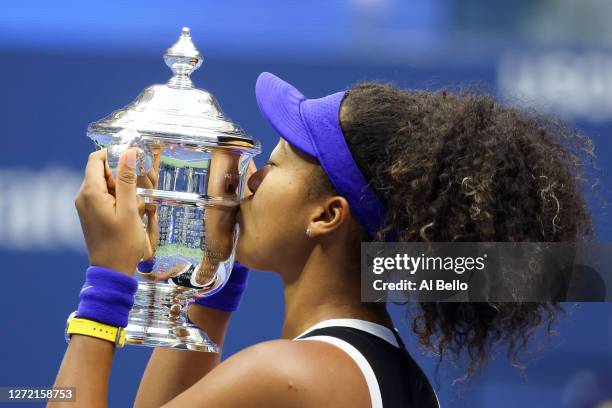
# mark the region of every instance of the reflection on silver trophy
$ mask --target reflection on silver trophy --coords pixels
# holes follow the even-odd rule
[[[183,29],[179,38],[166,52],[163,58],[174,74],[166,84],[153,85],[144,90],[131,104],[90,125],[87,134],[99,148],[106,148],[108,165],[114,174],[120,154],[130,147],[138,147],[138,192],[145,204],[141,211],[148,244],[137,274],[139,282],[135,303],[126,328],[128,344],[169,347],[182,349],[217,352],[217,347],[205,333],[186,319],[187,301],[195,297],[209,296],[221,289],[229,277],[234,261],[234,247],[239,233],[236,216],[249,162],[261,149],[259,142],[249,137],[223,114],[215,98],[209,92],[194,87],[189,75],[202,64],[202,56],[193,44],[188,27]]]

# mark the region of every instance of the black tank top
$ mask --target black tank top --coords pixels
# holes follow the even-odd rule
[[[369,390],[372,408],[439,408],[439,402],[436,394],[423,371],[407,351],[397,331],[372,322],[356,319],[329,319],[315,325],[298,336],[293,340],[315,340],[322,341],[335,345],[343,350],[354,360],[361,370],[365,378]]]

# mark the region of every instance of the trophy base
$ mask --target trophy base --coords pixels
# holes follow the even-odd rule
[[[219,351],[217,345],[211,341],[207,334],[196,326],[188,322],[186,314],[187,297],[181,290],[166,284],[143,282],[139,282],[135,303],[129,316],[126,331],[126,344],[153,347],[165,347],[174,349],[217,353]]]

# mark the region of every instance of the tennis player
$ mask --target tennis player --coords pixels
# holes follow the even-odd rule
[[[411,357],[387,312],[385,304],[360,302],[360,242],[368,241],[576,241],[592,234],[590,213],[580,192],[581,151],[592,151],[589,139],[551,120],[499,105],[490,95],[440,92],[409,92],[390,85],[366,82],[319,99],[308,99],[293,86],[268,72],[257,79],[256,96],[260,111],[281,137],[265,166],[249,174],[247,194],[241,201],[239,214],[240,236],[236,247],[239,263],[224,290],[189,307],[189,317],[222,347],[228,323],[247,285],[248,268],[278,273],[284,282],[285,312],[281,338],[251,346],[220,362],[219,354],[193,353],[161,348],[154,350],[141,380],[135,407],[420,407],[439,407],[438,399],[426,376]],[[142,257],[145,239],[138,211],[134,151],[128,150],[120,159],[114,195],[108,191],[104,150],[91,154],[76,202],[91,261],[75,319],[116,334],[126,325],[136,286],[133,274]],[[513,363],[535,329],[555,320],[559,305],[552,303],[420,303],[411,309],[412,329],[420,342],[442,357],[467,352],[466,377],[484,366],[494,345],[504,345]],[[109,338],[93,333],[72,335],[54,386],[76,386],[77,403],[65,406],[106,407],[108,382],[115,348],[122,336]]]

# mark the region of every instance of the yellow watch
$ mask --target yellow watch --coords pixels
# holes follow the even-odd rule
[[[75,317],[76,315],[76,310],[70,314],[67,320],[65,334],[66,341],[70,342],[70,335],[75,334],[79,334],[98,338],[109,341],[120,347],[124,346],[126,338],[125,328],[112,326],[88,319]]]

